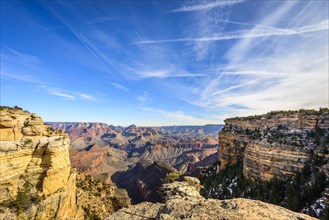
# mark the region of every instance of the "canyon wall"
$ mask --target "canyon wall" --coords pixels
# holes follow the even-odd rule
[[[59,131],[55,131],[44,124],[41,118],[34,114],[24,111],[19,108],[13,108],[1,107],[0,112],[0,162],[1,166],[0,173],[0,202],[11,201],[16,199],[17,195],[20,195],[20,199],[24,199],[24,196],[29,197],[36,201],[27,211],[22,214],[21,218],[29,218],[48,219],[52,218],[67,219],[82,218],[82,211],[77,207],[76,200],[76,173],[71,171],[71,167],[69,155],[70,142],[67,135]]]
[[[320,109],[320,111],[311,110],[289,111],[283,111],[273,112],[258,116],[242,117],[231,118],[225,120],[225,126],[219,134],[219,157],[222,169],[229,165],[236,163],[238,160],[243,161],[243,172],[246,177],[255,179],[260,178],[267,181],[275,176],[282,178],[293,175],[297,172],[301,171],[305,164],[317,157],[329,157],[328,151],[329,147],[329,113],[328,109]],[[324,165],[321,169],[329,176],[329,170],[328,165]]]

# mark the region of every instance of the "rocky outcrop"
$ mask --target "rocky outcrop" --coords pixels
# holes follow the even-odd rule
[[[71,171],[71,167],[69,155],[70,142],[67,135],[59,131],[55,131],[44,124],[41,118],[35,115],[16,107],[17,108],[0,107],[0,162],[1,166],[0,173],[0,202],[7,202],[14,201],[19,194],[20,201],[16,200],[15,205],[20,206],[19,202],[23,202],[28,198],[34,198],[31,204],[27,207],[22,207],[26,212],[22,212],[20,218],[47,219],[53,218],[62,219],[82,218],[82,210],[79,209],[76,203],[76,173]]]
[[[239,160],[243,161],[243,168],[244,176],[255,179],[260,178],[267,181],[275,176],[282,178],[293,175],[297,172],[301,171],[305,164],[312,159],[315,155],[329,157],[328,151],[329,147],[329,113],[328,109],[320,109],[320,111],[310,110],[272,112],[264,115],[226,119],[224,128],[219,134],[219,157],[222,169],[229,165],[236,163]]]
[[[117,188],[117,187],[107,183],[103,183],[98,180],[93,179],[90,175],[79,174],[77,177],[77,202],[78,206],[84,210],[84,219],[103,219],[123,207],[128,207],[130,204],[130,198],[129,198],[126,190]]]
[[[284,208],[259,201],[239,198],[239,199],[224,200],[208,199],[203,198],[199,193],[200,185],[197,179],[190,177],[185,177],[185,182],[175,182],[163,185],[161,189],[165,203],[155,203],[145,202],[126,208],[120,210],[107,218],[107,220],[121,220],[130,219],[135,220],[154,219],[161,220],[190,219],[211,219],[230,220],[243,219],[255,220],[260,219],[265,220],[269,219],[296,220],[300,220],[315,219],[306,215],[290,211]]]

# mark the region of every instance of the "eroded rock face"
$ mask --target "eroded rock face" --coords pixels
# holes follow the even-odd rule
[[[311,217],[303,214],[293,212],[278,206],[269,204],[259,201],[239,198],[239,199],[224,200],[206,199],[201,196],[197,190],[201,188],[197,179],[191,177],[187,177],[184,182],[174,182],[170,184],[165,184],[161,189],[164,195],[165,203],[155,203],[145,202],[126,208],[120,210],[107,218],[107,220],[121,220],[130,219],[134,220],[153,219],[165,220],[186,219],[218,219],[227,220],[248,219],[252,220],[259,219],[265,220],[269,219],[296,220],[300,220],[315,219]]]
[[[139,158],[143,158],[154,161],[161,161],[169,164],[182,173],[190,172],[196,169],[199,165],[204,166],[210,165],[218,159],[213,155],[217,153],[218,143],[217,138],[213,136],[222,128],[222,125],[186,126],[139,127],[133,125],[126,127],[108,125],[103,123],[67,122],[54,122],[49,124],[55,129],[61,130],[68,133],[71,141],[71,160],[73,167],[86,174],[90,174],[97,178],[106,173],[110,174],[125,170],[130,166],[137,163]],[[101,154],[99,149],[97,158],[92,156],[89,150],[93,150],[96,145],[105,153],[107,148],[112,148],[110,154]],[[80,156],[84,157],[87,163],[80,163]],[[120,168],[109,161],[117,161],[121,166]],[[98,160],[93,164],[89,163],[93,160]],[[88,168],[85,164],[90,164]]]
[[[276,176],[282,178],[293,175],[297,172],[301,171],[307,161],[311,160],[315,154],[322,156],[329,157],[328,151],[329,147],[329,111],[313,111],[311,112],[303,111],[289,112],[274,112],[259,116],[235,118],[225,120],[225,125],[223,129],[219,134],[219,157],[222,168],[235,163],[239,160],[243,161],[243,171],[245,176],[250,178],[268,180]]]
[[[116,178],[116,182],[120,188],[124,188],[129,192],[129,196],[134,204],[144,201],[157,201],[159,197],[158,194],[158,190],[161,185],[165,181],[166,175],[172,172],[176,172],[178,171],[171,167],[166,164],[158,162],[158,163],[145,159],[141,159],[136,165],[127,171],[115,174],[112,178]]]
[[[103,219],[123,207],[128,207],[130,204],[130,198],[129,198],[126,190],[120,189],[115,186],[108,184],[95,180],[89,175],[85,175],[81,173],[77,177],[77,202],[78,206],[82,208],[85,212],[84,219],[96,219],[96,216]]]
[[[114,148],[108,147],[103,147],[95,144],[89,146],[87,150],[81,151],[73,150],[71,149],[70,153],[70,157],[72,166],[78,169],[78,171],[87,175],[91,175],[96,178],[103,181],[101,182],[112,184],[111,176],[117,172],[121,172],[127,170],[130,163],[126,162],[127,158],[127,153],[123,151]]]
[[[27,185],[30,189],[28,192],[43,199],[30,207],[29,211],[22,214],[27,218],[48,218],[70,219],[82,217],[81,212],[77,207],[76,202],[76,174],[71,171],[71,167],[69,155],[70,142],[67,135],[61,132],[56,131],[45,125],[40,117],[18,108],[1,107],[0,112],[0,162],[1,166],[0,173],[0,202],[7,200],[14,200],[19,192]]]

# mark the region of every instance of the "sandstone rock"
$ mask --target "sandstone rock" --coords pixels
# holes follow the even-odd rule
[[[199,192],[200,188],[198,186],[200,185],[200,181],[198,179],[191,177],[184,177],[185,181],[183,182],[175,182],[167,184],[165,184],[160,188],[160,192],[165,201],[173,199],[182,198],[189,198],[187,197],[194,198],[202,198]]]
[[[307,161],[311,160],[312,155],[316,154],[329,157],[329,155],[322,154],[325,148],[329,148],[328,144],[324,140],[329,137],[329,112],[310,112],[297,111],[295,112],[287,112],[269,113],[264,115],[238,118],[226,119],[224,128],[219,134],[219,157],[222,169],[229,165],[236,163],[238,160],[243,161],[243,168],[244,176],[250,178],[268,180],[275,176],[282,178],[293,175],[301,171]],[[320,130],[322,134],[316,134]]]
[[[72,172],[69,157],[70,142],[67,136],[61,132],[56,131],[45,125],[40,117],[17,108],[0,107],[0,162],[1,166],[0,173],[0,202],[15,200],[17,193],[22,190],[27,183],[30,188],[29,193],[37,198],[43,198],[35,204],[31,204],[28,211],[21,213],[19,219],[26,219],[35,218],[40,219],[49,219],[53,218],[62,219],[82,218],[82,211],[77,207],[76,200],[76,188],[75,184],[76,178],[76,174]]]
[[[119,209],[123,207],[128,207],[130,204],[130,198],[129,198],[126,190],[118,188],[109,184],[103,184],[98,181],[93,179],[90,175],[79,174],[77,178],[77,202],[78,206],[85,210],[85,218],[88,219],[90,218],[93,219],[92,215],[97,216],[102,219],[113,213]]]
[[[239,198],[237,199],[226,200],[206,199],[201,196],[195,187],[186,182],[173,182],[173,183],[163,185],[162,190],[165,194],[165,203],[153,203],[145,202],[126,208],[120,210],[107,218],[107,220],[142,220],[147,219],[166,220],[189,219],[193,219],[197,220],[201,219],[218,220],[270,220],[282,219],[283,220],[310,220],[315,218],[302,214],[293,212],[278,206],[269,204],[259,201]],[[191,181],[198,182],[188,178]]]

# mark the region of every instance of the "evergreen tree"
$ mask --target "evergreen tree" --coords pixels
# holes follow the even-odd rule
[[[320,219],[325,220],[329,220],[329,206],[328,204],[324,210],[323,217]]]

